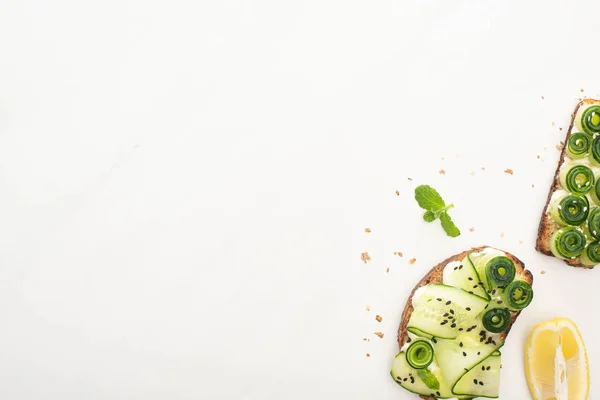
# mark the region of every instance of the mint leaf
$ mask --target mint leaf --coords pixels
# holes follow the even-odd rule
[[[421,208],[430,211],[437,211],[443,209],[446,207],[445,203],[439,193],[433,188],[427,185],[421,185],[415,188],[415,198]]]
[[[451,237],[456,237],[460,235],[460,231],[456,226],[447,212],[443,212],[442,214],[441,212],[440,218],[441,224],[447,235]]]
[[[431,222],[438,218],[432,211],[426,211],[423,216],[423,219],[427,222]]]

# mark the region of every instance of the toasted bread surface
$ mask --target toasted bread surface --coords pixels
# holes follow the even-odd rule
[[[462,261],[470,252],[479,252],[487,248],[493,248],[490,246],[481,246],[464,251],[448,258],[432,268],[413,289],[407,301],[403,311],[397,337],[399,348],[401,349],[407,340],[408,336],[407,326],[413,311],[412,299],[417,289],[428,284],[439,284],[443,283],[443,272],[446,265],[454,261]],[[515,279],[523,280],[527,282],[531,285],[533,284],[533,276],[529,270],[525,269],[524,263],[512,254],[504,251],[507,257],[511,259],[515,265],[516,271],[516,275]],[[510,330],[520,313],[520,312],[512,313],[511,325],[501,334],[504,341]],[[436,400],[434,397],[420,396],[423,400]]]
[[[566,155],[566,146],[572,131],[577,113],[580,107],[589,104],[600,104],[600,100],[588,99],[584,99],[578,103],[571,117],[571,121],[563,144],[558,163],[542,214],[538,228],[538,234],[536,242],[536,250],[546,255],[554,257],[550,249],[550,240],[555,231],[561,228],[552,219],[549,213],[549,209],[552,196],[555,192],[561,188],[559,177],[561,166],[564,164]],[[579,258],[568,260],[563,260],[568,264],[575,267],[587,268],[589,269],[595,267],[582,264]]]

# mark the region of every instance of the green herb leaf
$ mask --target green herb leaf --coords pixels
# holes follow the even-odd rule
[[[431,222],[438,218],[432,211],[426,211],[423,216],[423,219],[427,222]]]
[[[440,384],[438,380],[433,373],[426,369],[418,369],[417,372],[418,377],[423,381],[428,388],[433,390],[437,390],[440,388]]]
[[[443,209],[446,205],[439,193],[433,188],[427,185],[421,185],[415,188],[415,198],[421,208],[430,211],[435,211]]]
[[[456,226],[447,212],[443,212],[440,216],[440,220],[443,228],[448,236],[452,237],[456,237],[460,235],[460,231]]]

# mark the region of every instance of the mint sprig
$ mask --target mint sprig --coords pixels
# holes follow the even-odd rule
[[[448,236],[452,237],[456,237],[460,235],[460,231],[455,225],[447,211],[455,205],[452,204],[446,205],[440,194],[433,188],[427,185],[421,185],[415,188],[415,199],[421,208],[426,210],[422,218],[427,222],[432,222],[439,218],[442,226]]]

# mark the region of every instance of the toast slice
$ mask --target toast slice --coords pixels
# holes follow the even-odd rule
[[[538,234],[536,242],[536,250],[541,253],[550,256],[555,257],[550,248],[550,240],[552,236],[560,227],[552,218],[549,213],[552,195],[557,191],[561,189],[561,185],[559,180],[560,170],[565,161],[566,155],[566,145],[571,135],[575,121],[575,119],[580,107],[590,104],[600,104],[600,100],[588,99],[584,99],[578,103],[574,111],[571,115],[571,120],[560,155],[557,167],[554,176],[541,217],[538,229]],[[568,264],[575,267],[589,268],[593,268],[594,266],[585,265],[581,263],[579,258],[573,258],[575,259],[563,260]]]
[[[482,246],[464,251],[448,258],[432,268],[421,280],[412,291],[407,301],[403,311],[397,337],[399,348],[401,350],[408,338],[407,326],[413,311],[412,299],[417,289],[428,284],[443,284],[443,272],[446,265],[454,261],[462,261],[470,252],[479,252],[485,249],[493,247],[487,246]],[[507,257],[511,259],[515,265],[516,273],[515,279],[523,280],[527,282],[531,285],[533,284],[533,276],[530,271],[526,269],[524,263],[512,254],[504,251]],[[512,318],[509,326],[502,334],[502,339],[505,339],[514,323],[519,315],[520,311],[512,313]],[[437,400],[434,397],[420,396],[423,400]]]

